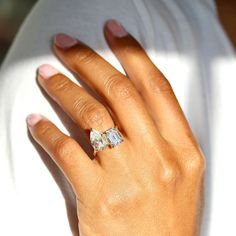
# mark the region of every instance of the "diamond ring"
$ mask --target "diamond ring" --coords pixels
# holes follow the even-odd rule
[[[90,141],[92,146],[93,146],[95,154],[96,154],[96,152],[104,150],[107,146],[111,148],[113,148],[123,142],[123,137],[117,127],[116,127],[108,129],[104,132],[100,132],[94,129],[91,129],[90,132]]]

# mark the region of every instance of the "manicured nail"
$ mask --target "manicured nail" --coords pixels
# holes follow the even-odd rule
[[[33,126],[37,124],[42,118],[42,116],[38,114],[30,114],[27,118],[27,122],[29,126]]]
[[[56,45],[57,46],[62,49],[66,49],[70,48],[74,46],[78,43],[78,40],[69,35],[62,33],[57,34],[54,38],[54,42]]]
[[[55,69],[55,68],[48,64],[45,64],[41,65],[38,69],[38,73],[43,79],[47,79],[59,73],[59,71]]]
[[[116,37],[122,38],[123,37],[127,36],[128,34],[128,33],[122,25],[118,21],[114,20],[109,20],[107,23],[107,27],[112,34]]]

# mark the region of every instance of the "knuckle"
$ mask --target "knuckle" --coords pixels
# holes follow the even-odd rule
[[[54,152],[57,157],[64,157],[69,155],[73,150],[75,146],[74,140],[71,138],[65,137],[61,137],[55,141],[54,148]]]
[[[57,79],[54,80],[53,83],[50,84],[51,89],[55,92],[67,92],[69,91],[71,87],[71,83],[69,79],[68,79],[63,76],[58,76]]]
[[[106,114],[105,108],[98,107],[96,108],[91,108],[91,110],[88,110],[87,115],[86,113],[88,123],[89,123],[93,126],[99,126],[105,123],[106,118],[107,116],[107,112]]]
[[[137,93],[137,92],[131,82],[126,79],[121,78],[121,76],[116,74],[112,75],[107,79],[107,81],[104,86],[109,96],[114,96],[120,99],[127,99],[134,98]]]
[[[93,126],[97,127],[100,126],[106,122],[106,118],[108,117],[107,111],[105,107],[101,105],[99,105],[93,102],[85,102],[78,110],[79,114],[81,117],[84,123],[85,123],[89,126]]]
[[[192,173],[200,174],[204,172],[206,164],[205,159],[202,155],[196,154],[198,155],[196,155],[192,158],[191,158],[187,164],[187,168],[191,174]]]
[[[80,64],[88,64],[94,61],[96,57],[96,53],[92,50],[87,48],[85,48],[81,50],[76,52],[73,57],[72,60],[76,66],[77,65],[80,66]]]
[[[172,92],[172,88],[170,83],[160,71],[156,70],[148,73],[148,78],[146,86],[148,90],[158,94],[163,93],[168,93]]]
[[[72,104],[72,107],[73,111],[77,111],[81,106],[83,103],[83,99],[80,97],[77,98],[76,97]]]
[[[189,140],[187,144],[185,142],[184,148],[181,148],[181,153],[185,153],[184,156],[185,156],[185,160],[183,163],[183,168],[187,174],[189,173],[192,175],[194,173],[198,175],[198,174],[202,174],[205,170],[206,166],[206,160],[204,154],[201,149],[196,142],[193,142],[193,140]]]
[[[121,210],[123,204],[121,200],[114,196],[111,196],[105,200],[102,205],[102,208],[103,214],[108,215],[106,214],[113,215],[117,215]]]
[[[114,216],[118,215],[119,214],[125,213],[131,209],[135,209],[139,206],[141,206],[141,204],[143,197],[143,193],[142,191],[134,192],[133,193],[132,190],[129,193],[129,195],[121,194],[114,194],[105,199],[102,205],[103,211],[104,214],[108,214]]]
[[[162,183],[167,184],[175,183],[179,178],[180,176],[180,171],[177,167],[173,165],[169,165],[168,167],[165,167],[161,173],[160,178]]]

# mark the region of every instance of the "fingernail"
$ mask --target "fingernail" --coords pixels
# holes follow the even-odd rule
[[[121,24],[121,23],[115,20],[109,20],[107,23],[107,27],[112,34],[116,37],[122,38],[123,37],[127,36],[128,34],[128,33],[125,29]]]
[[[42,116],[38,114],[30,114],[27,118],[27,122],[29,126],[33,126],[37,124],[42,118]]]
[[[69,35],[62,33],[57,34],[54,38],[54,42],[56,45],[57,46],[62,49],[67,49],[72,47],[78,43],[78,40]]]
[[[38,69],[38,73],[42,78],[47,79],[59,73],[59,71],[55,69],[55,68],[48,64],[45,64],[41,65]]]

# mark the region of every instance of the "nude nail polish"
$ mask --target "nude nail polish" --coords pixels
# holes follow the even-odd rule
[[[54,40],[55,45],[62,49],[68,49],[74,46],[78,43],[78,40],[71,36],[67,34],[62,33],[58,33],[60,34],[55,35]]]
[[[29,114],[31,115],[27,116],[27,122],[29,126],[33,126],[37,124],[42,118],[42,116],[38,114]]]
[[[125,29],[120,22],[117,21],[112,19],[111,21],[110,19],[107,23],[107,27],[112,34],[116,37],[120,38],[124,37],[128,35],[128,33]]]
[[[59,71],[50,65],[48,64],[45,64],[41,65],[38,69],[38,73],[43,79],[47,79],[59,73]]]

